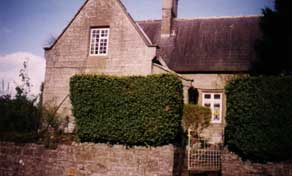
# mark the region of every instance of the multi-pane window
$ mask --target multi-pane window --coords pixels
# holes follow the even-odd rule
[[[208,107],[211,109],[212,115],[211,119],[211,123],[221,123],[222,121],[222,99],[223,94],[221,93],[203,93],[203,98],[202,102],[203,106]]]
[[[109,33],[109,28],[93,28],[91,29],[90,50],[90,55],[96,56],[97,55],[107,55],[108,51]]]

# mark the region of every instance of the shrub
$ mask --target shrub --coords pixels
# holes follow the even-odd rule
[[[63,129],[60,129],[61,123],[61,117],[58,115],[57,110],[58,112],[58,107],[47,105],[44,107],[42,107],[42,121],[40,133],[40,142],[44,144],[46,148],[51,148],[53,149],[57,147],[58,139],[62,135],[63,130],[62,132]]]
[[[34,104],[35,100],[30,100],[23,96],[15,97],[17,98],[13,99],[12,100],[10,96],[3,96],[1,97],[0,98],[0,131],[5,131],[5,132],[9,131],[20,132],[28,132],[37,131],[37,130],[39,126],[39,112],[37,108]]]
[[[175,75],[152,75],[145,77],[134,76],[132,77],[122,77],[83,75],[78,75],[71,78],[70,87],[71,96],[70,96],[73,107],[73,112],[76,119],[77,127],[77,134],[82,142],[115,143],[130,145],[146,145],[157,146],[172,143],[178,134],[181,120],[183,106],[182,83]]]
[[[27,132],[23,133],[15,132],[0,132],[0,140],[3,141],[13,142],[20,143],[26,143],[37,142],[39,137],[37,133],[35,132]]]
[[[1,140],[6,140],[18,142],[31,142],[35,140],[37,135],[37,131],[39,127],[40,123],[40,113],[38,109],[34,104],[36,99],[30,100],[23,94],[22,89],[16,88],[17,92],[16,97],[17,98],[13,99],[8,95],[0,97],[0,131],[1,135],[0,136]]]
[[[182,124],[185,131],[189,129],[189,128],[194,131],[198,134],[200,134],[203,129],[209,126],[211,117],[211,112],[210,108],[203,107],[198,105],[194,105],[188,104],[184,106],[183,117],[183,119]]]
[[[292,77],[249,77],[251,78],[239,79],[232,81],[226,86],[227,102],[227,126],[225,132],[225,142],[229,149],[235,152],[244,158],[259,162],[287,160],[292,158],[292,110]]]

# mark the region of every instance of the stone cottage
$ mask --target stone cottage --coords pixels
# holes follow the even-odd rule
[[[46,69],[43,100],[44,104],[49,104],[59,107],[58,112],[69,119],[69,123],[66,128],[66,132],[72,132],[74,128],[74,119],[71,112],[71,106],[69,98],[69,83],[70,77],[76,74],[102,74],[123,76],[134,75],[145,75],[163,73],[175,73],[183,80],[185,103],[193,100],[189,95],[190,90],[194,88],[198,91],[198,104],[209,107],[212,111],[211,124],[205,135],[214,142],[221,142],[223,133],[225,110],[225,102],[224,87],[227,81],[237,75],[244,74],[248,72],[255,57],[254,44],[260,33],[258,25],[259,17],[225,17],[182,19],[177,18],[178,10],[178,0],[163,0],[162,19],[156,20],[134,21],[120,0],[87,0],[51,47],[45,48]]]

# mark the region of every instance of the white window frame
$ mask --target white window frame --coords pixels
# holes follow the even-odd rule
[[[90,33],[90,38],[89,55],[92,56],[104,56],[108,55],[109,42],[110,30],[109,28],[91,28]],[[108,34],[105,36],[101,36],[102,31],[103,32],[105,32]],[[104,48],[105,47],[105,52],[106,53],[101,52],[104,51],[102,48]],[[98,34],[98,36],[94,35],[94,33]],[[107,41],[105,42],[101,42],[105,40]],[[104,46],[100,46],[103,45],[105,45]],[[97,40],[98,38],[98,42]]]
[[[222,123],[223,113],[223,93],[209,92],[206,92],[202,93],[202,106],[205,106],[206,108],[205,104],[210,104],[211,114],[212,112],[211,121],[209,122],[214,123]],[[218,104],[220,105],[219,111],[219,115],[215,110],[215,105]],[[215,99],[215,95],[220,95],[220,99]],[[214,120],[216,116],[217,113],[219,117],[219,120]],[[210,99],[205,98],[205,95],[210,95]]]

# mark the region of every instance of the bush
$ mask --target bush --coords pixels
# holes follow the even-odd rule
[[[77,134],[82,142],[87,142],[108,143],[117,144],[115,143],[130,145],[147,145],[156,146],[173,143],[179,132],[181,120],[183,105],[182,83],[175,75],[152,75],[145,77],[134,76],[132,77],[122,77],[83,75],[78,75],[71,78],[70,87],[71,96],[70,96],[73,107],[73,112],[76,119],[77,127]]]
[[[37,133],[35,132],[27,132],[23,133],[15,132],[0,132],[0,140],[3,141],[13,142],[20,143],[26,143],[37,142],[39,137]]]
[[[200,134],[203,129],[209,126],[211,117],[211,112],[210,108],[203,107],[198,105],[193,105],[189,104],[184,106],[183,117],[183,119],[182,124],[185,131],[187,131],[189,128],[197,133],[197,135]]]
[[[58,143],[59,143],[58,138],[63,135],[63,129],[59,128],[61,127],[61,118],[57,112],[58,111],[58,107],[52,106],[48,104],[44,107],[42,107],[42,123],[40,132],[40,136],[39,141],[45,145],[45,147],[49,148],[54,149],[56,148]]]
[[[229,149],[235,152],[244,158],[259,162],[274,161],[278,161],[292,159],[292,110],[292,77],[249,77],[251,78],[239,79],[232,81],[226,86],[227,102],[227,126],[225,132],[225,142]]]
[[[0,115],[1,113],[0,120],[0,136],[1,140],[6,140],[18,142],[24,142],[26,141],[31,142],[36,139],[37,133],[40,123],[40,113],[38,109],[34,104],[36,100],[30,100],[25,96],[20,88],[16,88],[17,92],[16,98],[12,99],[9,95],[3,96],[0,97]],[[19,139],[22,138],[24,139]]]
[[[5,132],[9,131],[18,132],[28,132],[37,131],[37,130],[39,126],[39,112],[36,106],[34,106],[34,101],[29,100],[25,97],[18,97],[15,99],[11,99],[10,96],[3,96],[1,97],[0,98],[0,131],[5,131]]]

